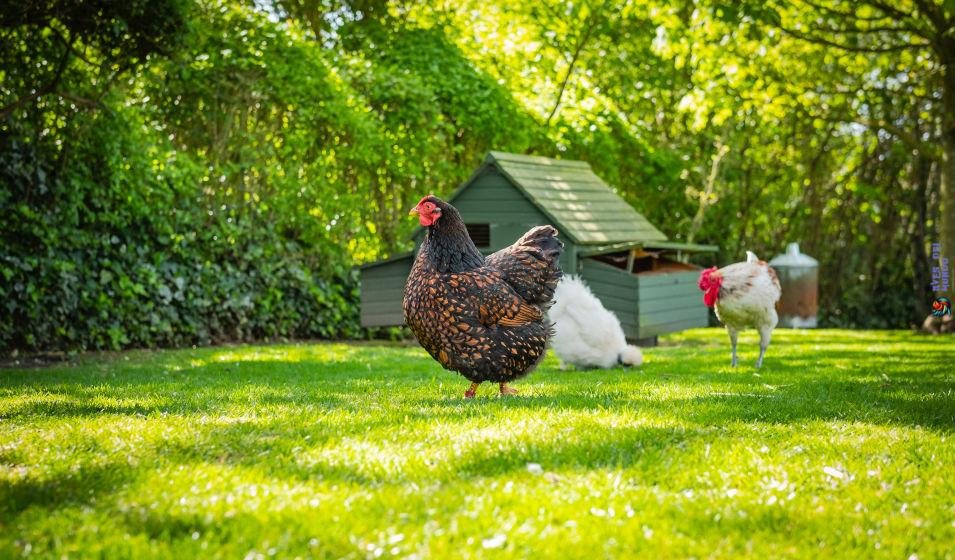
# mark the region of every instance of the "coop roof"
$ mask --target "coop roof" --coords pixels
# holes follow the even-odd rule
[[[497,169],[564,233],[579,245],[601,245],[620,242],[666,241],[667,237],[617,194],[584,161],[564,160],[493,151],[488,154],[483,164],[475,173],[472,180],[491,166]],[[473,181],[469,180],[452,195],[451,201]]]

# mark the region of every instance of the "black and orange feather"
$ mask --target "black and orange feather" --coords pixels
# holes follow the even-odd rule
[[[506,383],[529,373],[544,356],[551,328],[544,315],[561,275],[559,260],[563,245],[557,238],[557,230],[550,225],[533,228],[512,245],[485,258],[474,245],[457,210],[449,204],[434,197],[425,197],[419,206],[428,202],[437,207],[435,221],[427,226],[427,233],[416,258],[406,285],[403,304],[405,320],[423,347],[447,369],[457,371],[475,384],[486,381]]]

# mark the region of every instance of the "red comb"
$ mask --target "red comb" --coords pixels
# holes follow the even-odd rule
[[[700,277],[698,281],[698,286],[700,290],[704,291],[709,288],[711,282],[710,278],[711,274],[717,270],[717,267],[713,266],[715,267],[708,268],[701,271]]]

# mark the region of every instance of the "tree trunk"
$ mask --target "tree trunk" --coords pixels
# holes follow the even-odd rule
[[[942,126],[942,144],[943,154],[940,173],[940,224],[938,241],[941,245],[941,258],[948,258],[948,288],[937,295],[945,295],[951,298],[955,298],[951,273],[955,257],[955,61],[949,53],[948,59],[943,55],[944,74],[942,90],[943,105]],[[955,38],[944,38],[943,42],[945,46],[955,49]],[[933,262],[933,266],[941,266],[940,262]]]
[[[928,203],[933,182],[937,172],[936,163],[920,153],[913,167],[914,180],[913,184],[914,190],[911,204],[913,215],[911,227],[907,228],[911,236],[913,263],[913,294],[915,298],[916,320],[922,320],[930,311],[932,301],[930,289],[931,279],[931,264],[929,260],[930,254],[926,253],[926,248],[930,242],[927,224],[930,218]]]
[[[951,276],[953,264],[955,260],[955,128],[946,132],[946,137],[943,142],[943,159],[941,169],[940,202],[941,210],[940,215],[939,242],[941,246],[941,257],[938,261],[934,261],[931,265],[942,267],[941,258],[948,258],[948,275],[949,273],[947,290],[943,290],[936,295],[945,295],[951,298],[955,297],[955,291],[952,284],[954,280]]]

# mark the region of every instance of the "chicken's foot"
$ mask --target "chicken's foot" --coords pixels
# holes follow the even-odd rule
[[[464,398],[474,398],[476,394],[478,388],[480,384],[478,383],[472,383],[468,390],[464,393]]]
[[[511,395],[518,395],[519,391],[513,388],[508,386],[507,383],[500,383],[500,393],[502,396]]]

